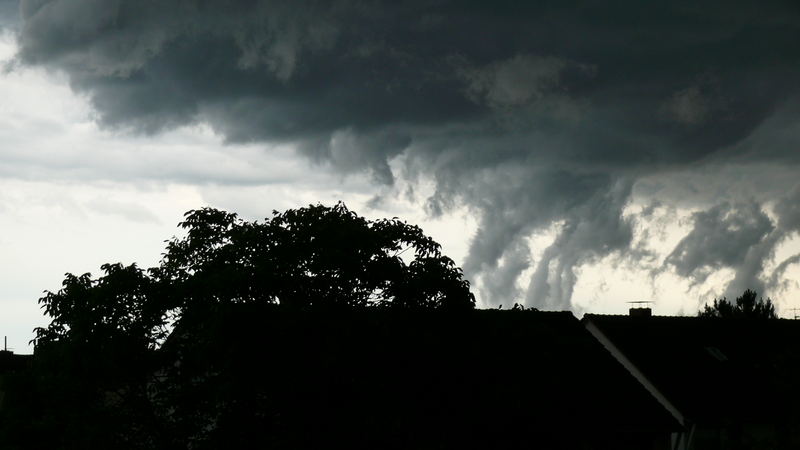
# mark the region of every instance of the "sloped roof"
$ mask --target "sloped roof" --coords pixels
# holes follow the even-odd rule
[[[702,318],[696,317],[639,317],[587,314],[583,320],[594,324],[641,373],[690,421],[706,423],[777,423],[787,421],[798,423],[798,405],[800,385],[800,321]]]
[[[549,312],[484,310],[461,314],[423,313],[403,313],[395,311],[366,311],[343,313],[296,312],[243,305],[236,306],[196,321],[200,332],[187,332],[195,327],[189,323],[180,324],[170,348],[195,348],[201,358],[226,358],[225,368],[246,361],[240,370],[265,383],[283,384],[283,394],[313,403],[312,422],[333,416],[369,423],[380,421],[399,423],[402,429],[425,428],[440,435],[451,433],[476,433],[493,442],[486,433],[507,436],[535,433],[589,433],[593,430],[605,432],[667,432],[680,427],[667,412],[584,328],[570,312]]]

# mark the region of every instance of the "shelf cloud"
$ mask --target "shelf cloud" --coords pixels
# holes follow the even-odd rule
[[[343,173],[367,173],[383,187],[424,178],[433,180],[434,190],[424,203],[433,216],[464,206],[477,215],[479,228],[472,240],[464,271],[483,289],[488,304],[508,303],[511,296],[535,307],[569,309],[580,266],[610,257],[634,263],[650,261],[635,241],[636,214],[630,205],[677,204],[692,211],[687,235],[654,265],[697,283],[721,268],[735,271],[728,294],[749,287],[778,292],[787,266],[797,261],[796,254],[774,262],[776,248],[800,230],[797,171],[800,160],[800,10],[788,2],[671,2],[662,6],[637,2],[538,2],[534,4],[433,1],[394,2],[245,0],[239,1],[21,0],[16,64],[43,67],[65,73],[73,90],[88,97],[102,127],[140,134],[155,134],[192,124],[206,124],[231,143],[288,144],[310,160],[323,162]],[[529,237],[548,229],[554,239],[534,257]],[[115,213],[128,213],[118,205],[102,206]],[[743,166],[745,176],[729,176]]]

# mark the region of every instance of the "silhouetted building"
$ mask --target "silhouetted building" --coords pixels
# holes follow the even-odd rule
[[[202,431],[212,442],[215,434],[244,442],[265,441],[273,445],[295,448],[345,447],[356,448],[448,448],[502,449],[506,448],[669,449],[671,434],[680,430],[680,425],[587,331],[571,313],[484,310],[455,315],[429,312],[418,314],[393,311],[327,312],[294,312],[255,305],[233,305],[184,321],[164,347],[176,360],[165,375],[171,379],[186,379],[203,386],[191,390],[198,407],[230,415],[210,421]]]
[[[673,436],[673,448],[690,450],[731,449],[800,448],[800,410],[798,406],[800,382],[800,352],[796,349],[800,338],[800,322],[788,320],[729,319],[686,317],[662,317],[638,313],[627,316],[586,314],[583,319],[585,326],[614,356],[685,428]]]
[[[7,385],[6,387],[8,377],[17,375],[30,368],[30,365],[32,361],[32,355],[23,355],[15,354],[11,351],[7,350],[0,350],[0,411],[2,411],[6,395]]]

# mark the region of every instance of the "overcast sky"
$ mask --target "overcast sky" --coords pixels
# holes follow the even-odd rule
[[[57,290],[65,272],[97,272],[101,263],[118,261],[153,266],[185,211],[210,204],[252,219],[267,217],[272,210],[342,200],[363,216],[397,216],[423,226],[464,269],[483,308],[520,303],[539,308],[604,313],[624,312],[627,301],[652,300],[657,314],[694,314],[703,302],[752,288],[772,297],[785,317],[800,303],[800,171],[800,9],[795,2],[615,2],[539,2],[523,7],[514,2],[246,1],[0,0],[0,225],[0,327],[18,351],[26,351],[31,328],[45,322],[36,303],[43,290]]]

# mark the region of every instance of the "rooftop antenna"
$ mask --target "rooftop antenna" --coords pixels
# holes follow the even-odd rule
[[[625,303],[639,305],[644,305],[646,306],[654,303],[656,302],[652,301],[643,300],[641,301],[629,301]]]
[[[793,312],[793,319],[796,320],[798,319],[798,311],[800,311],[800,308],[795,307],[793,308],[788,309]]]

